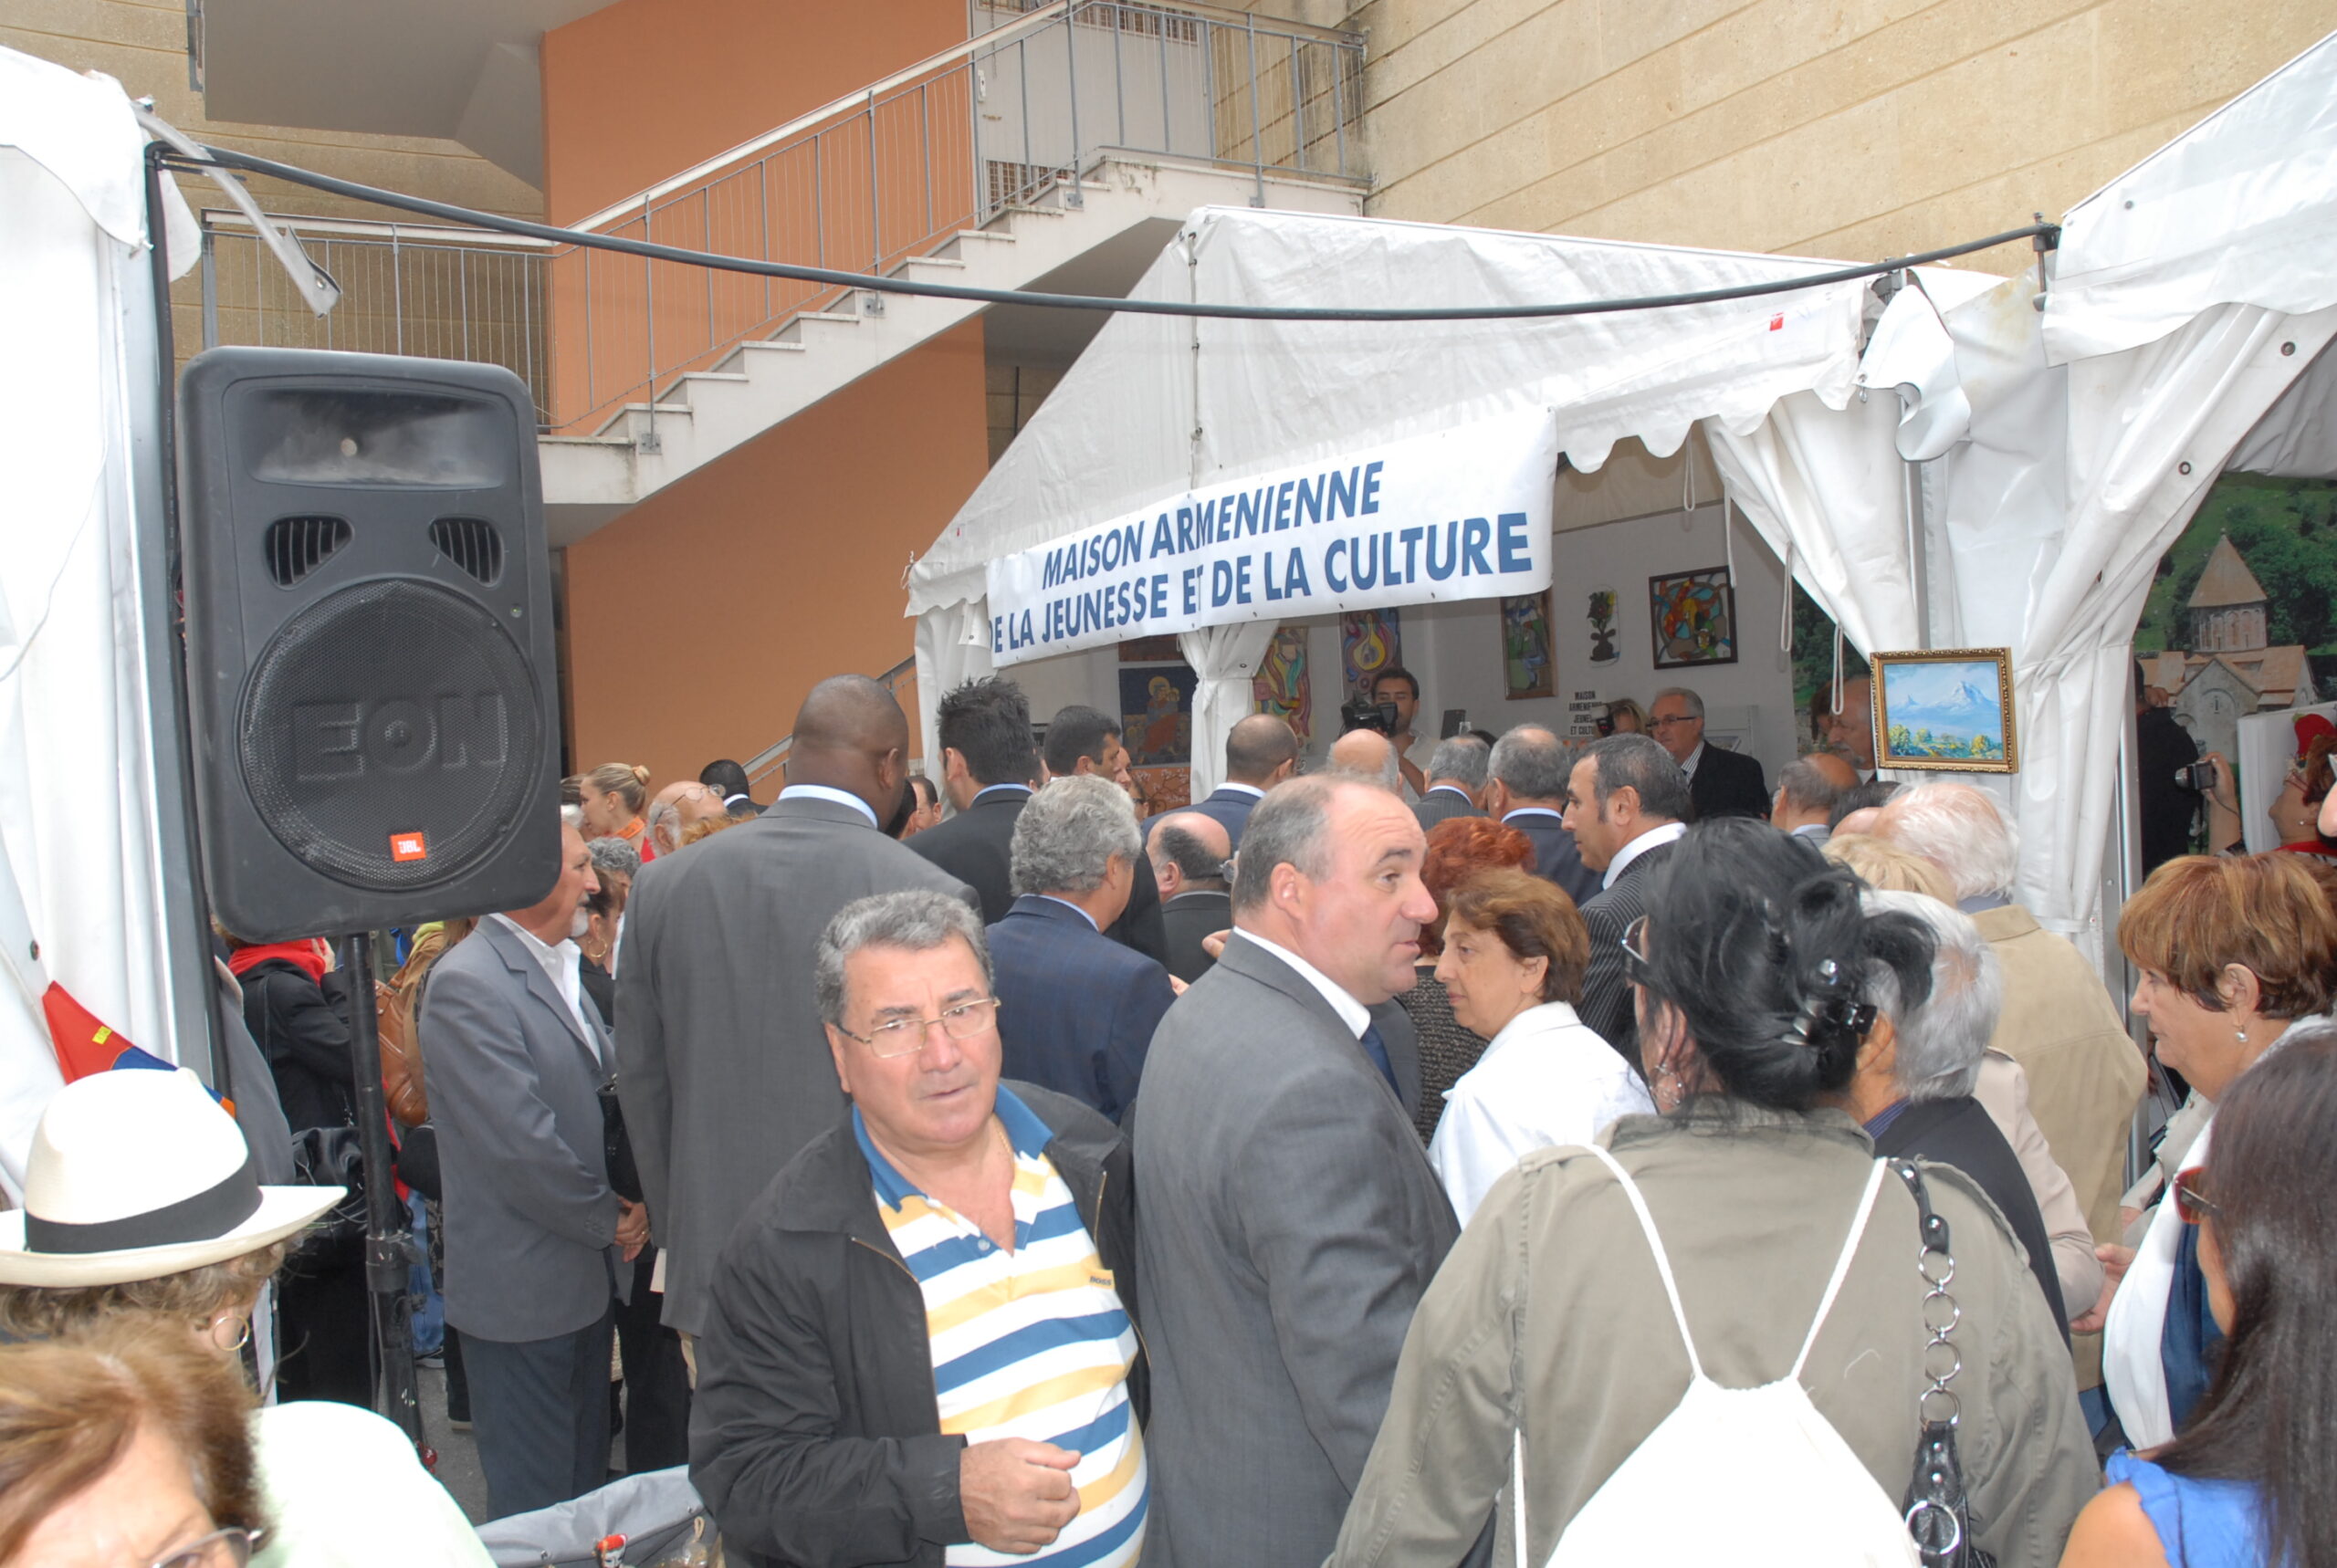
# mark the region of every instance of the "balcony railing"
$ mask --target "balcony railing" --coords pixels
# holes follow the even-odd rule
[[[1357,36],[1200,7],[1114,0],[1060,0],[1035,11],[977,3],[974,26],[1008,17],[958,46],[607,208],[575,227],[758,260],[886,274],[1019,206],[1081,204],[1078,176],[1114,153],[1196,161],[1252,171],[1262,202],[1269,172],[1359,182],[1361,40]],[[311,319],[268,267],[252,231],[218,214],[205,227],[205,341],[261,342],[431,354],[505,363],[529,383],[544,430],[591,434],[632,403],[654,401],[683,374],[712,367],[742,341],[771,336],[791,318],[834,305],[842,288],[439,227],[294,221],[304,244],[346,290],[339,310]]]

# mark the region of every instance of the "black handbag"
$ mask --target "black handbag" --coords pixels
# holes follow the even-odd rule
[[[1921,1430],[1903,1511],[1923,1568],[1995,1568],[1994,1557],[1979,1549],[1974,1537],[1968,1499],[1956,1446],[1961,1402],[1949,1386],[1963,1366],[1951,1337],[1960,1314],[1950,1291],[1954,1272],[1948,1224],[1933,1210],[1920,1169],[1912,1160],[1900,1160],[1892,1167],[1907,1186],[1917,1206],[1922,1243],[1917,1267],[1927,1290],[1923,1303],[1923,1326],[1929,1336],[1923,1354],[1923,1373],[1931,1384],[1918,1401]]]
[[[605,1163],[609,1186],[621,1197],[632,1203],[645,1202],[638,1168],[625,1125],[623,1109],[613,1080],[602,1085],[598,1092],[603,1114]]]
[[[443,1202],[442,1176],[435,1124],[426,1122],[405,1130],[398,1144],[393,1166],[398,1179],[433,1202]]]
[[[303,1129],[295,1138],[293,1147],[296,1184],[316,1186],[339,1186],[347,1189],[345,1197],[323,1215],[301,1239],[299,1250],[320,1252],[362,1243],[367,1222],[367,1205],[361,1136],[354,1126]]]

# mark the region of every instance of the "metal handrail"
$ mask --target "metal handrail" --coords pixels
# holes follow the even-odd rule
[[[1242,171],[1263,205],[1269,172],[1358,183],[1361,40],[1355,35],[1168,0],[1054,0],[595,213],[584,225],[610,235],[755,260],[875,274],[964,262],[951,248],[1011,211],[1083,207],[1088,175],[1108,160],[1189,162]],[[315,319],[253,266],[257,233],[247,219],[205,215],[205,340],[357,349],[500,361],[529,382],[544,432],[619,437],[656,451],[658,422],[681,379],[708,371],[749,371],[742,345],[802,333],[829,311],[858,317],[849,288],[437,225],[314,219],[292,221],[350,296],[331,317]]]
[[[791,732],[747,762],[745,766],[750,783],[759,782],[783,763],[792,746],[794,736]],[[875,678],[886,691],[896,695],[903,681],[914,677],[915,659],[914,654]]]

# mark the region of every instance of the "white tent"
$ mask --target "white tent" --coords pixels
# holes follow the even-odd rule
[[[190,992],[201,1006],[204,954],[194,953],[191,915],[174,971],[163,937],[172,912],[190,908],[183,887],[167,887],[165,867],[188,863],[163,807],[152,726],[164,667],[143,632],[160,591],[155,325],[148,263],[141,132],[120,85],[0,48],[0,343],[7,344],[7,374],[0,379],[0,474],[5,474],[0,556],[0,1188],[17,1197],[35,1120],[59,1080],[40,1004],[51,980],[137,1045],[172,1061],[186,1047],[207,1068],[202,1047],[179,1036]],[[173,256],[194,260],[194,223],[172,187]]]
[[[1558,484],[1557,528],[1633,515],[1632,507],[1586,505],[1586,482],[1628,438],[1659,459],[1677,455],[1700,423],[1717,442],[1750,437],[1785,398],[1860,420],[1853,399],[1869,290],[1853,281],[1781,296],[1658,310],[1533,320],[1389,324],[1210,320],[1134,315],[1114,317],[909,576],[922,708],[930,716],[939,692],[990,667],[987,564],[1173,493],[1354,450],[1358,444],[1447,430],[1505,413],[1539,409],[1553,418],[1567,467]],[[1213,207],[1197,212],[1132,292],[1136,297],[1295,306],[1521,304],[1688,293],[1805,276],[1839,264],[1332,216]],[[1192,748],[1197,790],[1210,787],[1226,728],[1248,708],[1248,681],[1273,632],[1269,621],[1186,632],[1181,646],[1199,675]],[[1912,591],[1902,561],[1891,576],[1866,571],[1863,591],[1894,612]],[[1843,583],[1864,568],[1829,549],[1797,564],[1823,580]],[[1621,487],[1643,495],[1645,465],[1636,449]],[[1873,492],[1879,517],[1901,515],[1896,490]],[[1873,450],[1888,457],[1888,423]]]
[[[2155,563],[2226,465],[2323,474],[2337,452],[2318,377],[2299,381],[2337,327],[2337,43],[2319,46],[2069,214],[2051,284],[1930,268],[1893,298],[1860,356],[1869,288],[1854,283],[1729,304],[1530,322],[1352,327],[1116,317],[910,575],[922,705],[990,664],[985,564],[1190,486],[1328,455],[1366,438],[1437,429],[1516,407],[1549,407],[1572,467],[1588,474],[1628,435],[1664,456],[1699,425],[1735,504],[1860,649],[2010,645],[2023,765],[2006,795],[2024,831],[2021,895],[2040,920],[2101,953],[2103,873],[2129,693],[2128,647]],[[1143,297],[1294,305],[1557,301],[1693,291],[1820,270],[1825,263],[1364,220],[1213,209],[1197,213],[1134,291]],[[1194,729],[1195,785],[1203,786],[1271,629],[1252,624],[1185,633],[1184,649],[1201,678]]]

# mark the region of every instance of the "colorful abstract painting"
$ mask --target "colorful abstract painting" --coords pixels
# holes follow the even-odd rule
[[[1500,600],[1505,694],[1511,699],[1553,696],[1556,673],[1549,590],[1537,594],[1506,597]]]
[[[1303,744],[1311,739],[1312,699],[1306,629],[1302,626],[1284,626],[1278,630],[1252,681],[1253,707],[1256,712],[1280,715],[1290,726]]]
[[[1121,713],[1125,742],[1132,768],[1190,764],[1192,705],[1198,678],[1188,664],[1124,665],[1120,671]]]
[[[1380,670],[1401,663],[1399,612],[1392,608],[1341,613],[1340,620],[1344,696],[1368,695],[1373,680]]]
[[[1727,570],[1724,567],[1652,577],[1649,580],[1654,667],[1661,669],[1736,663],[1733,591]]]

